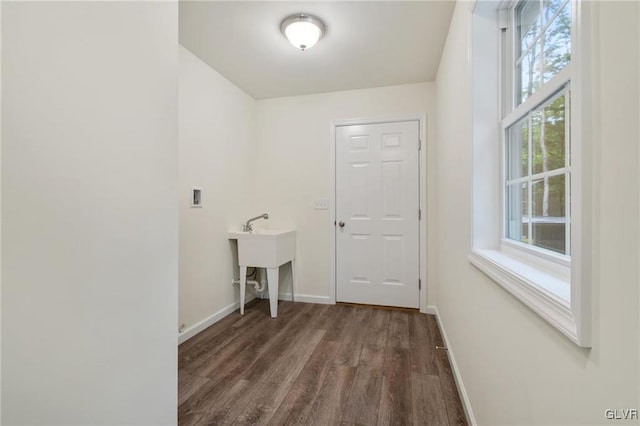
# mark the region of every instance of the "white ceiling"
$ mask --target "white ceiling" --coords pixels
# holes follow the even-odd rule
[[[434,80],[447,34],[454,6],[454,1],[384,2],[340,2],[208,1],[180,1],[180,43],[244,91],[257,99],[421,82]],[[325,36],[312,48],[303,52],[293,47],[280,32],[280,23],[288,15],[302,12],[316,15],[324,21],[327,28]]]

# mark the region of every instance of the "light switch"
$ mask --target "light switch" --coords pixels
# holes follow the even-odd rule
[[[329,202],[328,198],[319,198],[315,200],[314,209],[317,210],[328,210],[329,208]]]

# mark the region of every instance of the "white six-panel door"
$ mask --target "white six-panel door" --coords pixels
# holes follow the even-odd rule
[[[419,307],[419,132],[419,121],[407,121],[390,123],[341,126],[336,128],[336,301],[347,302],[415,308]]]

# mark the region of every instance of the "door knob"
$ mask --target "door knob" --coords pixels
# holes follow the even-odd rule
[[[345,225],[346,224],[342,221],[341,220],[338,224],[340,228],[343,228]]]

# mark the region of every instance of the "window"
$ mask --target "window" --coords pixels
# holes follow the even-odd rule
[[[506,79],[512,78],[503,85],[507,99],[511,94],[513,102],[507,104],[508,109],[503,121],[504,145],[504,238],[518,247],[554,255],[549,257],[566,262],[570,262],[570,202],[571,198],[570,135],[570,74],[561,72],[570,66],[571,44],[570,0],[523,0],[514,4],[510,11],[513,42],[512,47],[503,58],[505,70],[509,66],[514,73],[504,72]]]
[[[581,22],[589,22],[590,4],[579,0],[514,0],[505,7],[496,7],[496,2],[475,2],[472,14],[471,83],[473,152],[472,165],[472,245],[469,259],[472,264],[580,346],[590,346],[590,272],[588,259],[591,241],[588,225],[591,219],[591,211],[582,208],[588,205],[589,176],[591,152],[591,131],[582,115],[588,110],[589,78],[589,33],[581,28]]]
[[[505,236],[509,240],[558,253],[568,260],[570,255],[570,224],[568,215],[570,198],[570,171],[568,147],[568,122],[565,118],[569,112],[568,91],[564,90],[506,129],[505,164],[506,175],[505,188],[506,211]]]

